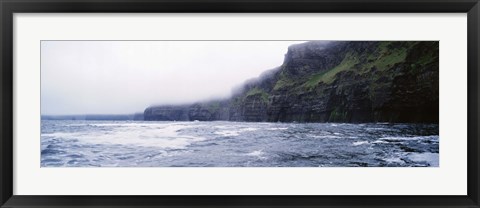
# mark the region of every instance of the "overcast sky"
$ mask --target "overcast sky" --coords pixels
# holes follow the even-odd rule
[[[248,79],[258,76],[264,71],[281,65],[288,46],[300,42],[284,41],[41,41],[41,107],[42,115],[92,114],[125,114],[143,111],[146,107],[156,104],[175,104],[190,103],[203,100],[230,96],[232,88],[239,85]]]

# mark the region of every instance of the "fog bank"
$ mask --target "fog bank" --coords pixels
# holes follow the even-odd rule
[[[251,78],[259,76],[263,72],[281,65],[288,46],[302,41],[123,41],[41,41],[41,115],[92,114],[122,114],[142,111],[150,105],[169,104],[181,104],[217,98],[226,98],[230,96],[232,88]]]

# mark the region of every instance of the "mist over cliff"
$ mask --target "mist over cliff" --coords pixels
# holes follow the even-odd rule
[[[41,115],[55,116],[70,115],[107,115],[132,114],[139,111],[143,112],[147,106],[155,104],[172,105],[199,102],[216,99],[225,99],[231,97],[232,88],[238,86],[246,80],[257,76],[265,70],[281,65],[288,47],[293,44],[305,42],[305,41],[171,41],[164,40],[154,41],[65,41],[45,40],[40,43],[41,53],[40,71],[41,75],[40,91],[41,95]]]
[[[281,66],[266,71],[257,78],[248,80],[244,84],[233,89],[233,97],[184,105],[169,105],[151,106],[144,110],[144,120],[159,120],[206,121],[219,120],[242,121],[295,122],[419,122],[438,123],[439,111],[439,43],[435,41],[312,41],[306,43],[291,45]]]

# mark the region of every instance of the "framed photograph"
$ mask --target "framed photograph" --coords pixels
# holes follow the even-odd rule
[[[479,0],[387,1],[286,1],[276,0],[254,1],[174,1],[156,0],[135,2],[129,0],[95,1],[17,1],[1,0],[1,72],[2,127],[0,133],[0,207],[281,207],[360,207],[364,206],[401,207],[479,207],[478,83],[479,79]]]

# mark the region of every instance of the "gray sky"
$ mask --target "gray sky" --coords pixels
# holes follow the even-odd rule
[[[264,71],[281,65],[285,54],[289,45],[302,42],[284,41],[41,41],[41,115],[90,114],[121,114],[141,112],[148,106],[156,104],[179,104],[229,96],[233,87],[238,85],[250,78],[256,77]]]

